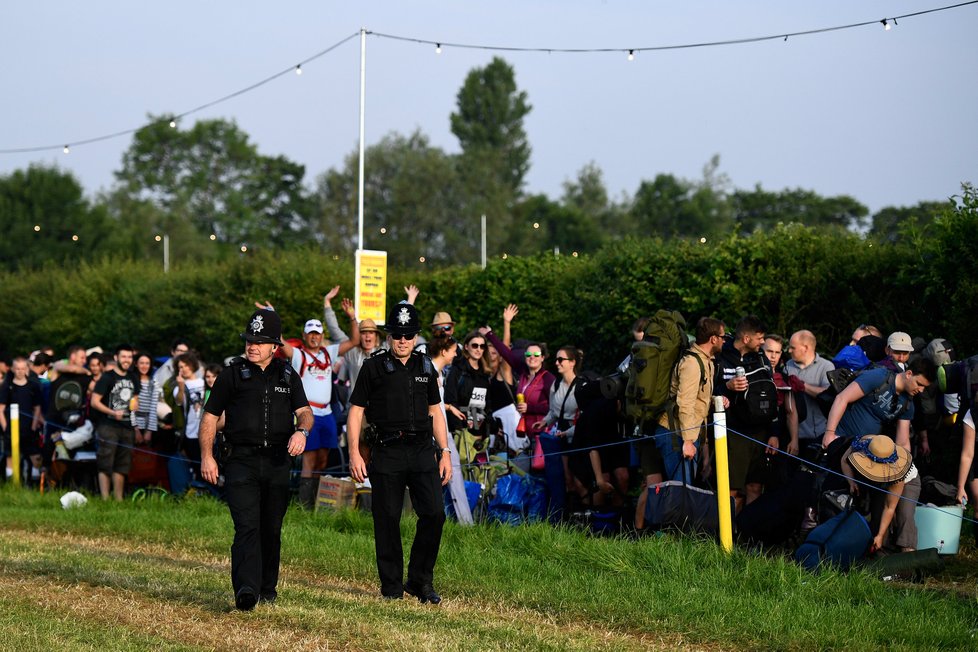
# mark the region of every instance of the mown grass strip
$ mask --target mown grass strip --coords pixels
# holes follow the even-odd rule
[[[346,622],[403,630],[402,641],[409,649],[422,644],[422,632],[442,633],[465,650],[507,645],[533,649],[574,646],[578,638],[599,649],[605,639],[625,648],[634,645],[672,647],[685,644],[753,649],[973,649],[978,623],[978,593],[963,588],[956,593],[885,584],[866,574],[807,573],[791,562],[738,552],[727,556],[711,543],[665,537],[634,541],[589,538],[576,531],[546,526],[461,528],[451,524],[446,530],[436,580],[449,608],[417,612],[417,606],[389,612],[377,599],[371,523],[363,513],[311,514],[291,509],[284,528],[283,596],[315,614],[318,605],[344,616],[323,625],[342,628]],[[118,504],[93,502],[80,511],[62,511],[55,498],[22,492],[0,491],[0,528],[65,538],[53,547],[70,548],[72,536],[120,541],[129,549],[169,550],[201,575],[168,563],[159,578],[148,561],[129,566],[110,550],[104,557],[90,554],[79,559],[81,581],[95,585],[116,583],[161,599],[226,609],[230,603],[227,557],[232,531],[226,508],[210,499]],[[38,554],[22,552],[27,567],[11,567],[9,572],[44,577],[49,581],[71,571]],[[497,614],[518,613],[525,627]],[[405,518],[404,535],[413,533],[415,521]],[[376,643],[382,635],[365,633]],[[357,646],[354,638],[340,644]],[[287,611],[273,617],[289,618]]]

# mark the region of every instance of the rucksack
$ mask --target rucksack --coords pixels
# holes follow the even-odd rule
[[[634,343],[631,350],[631,358],[626,372],[625,401],[626,416],[633,420],[639,429],[646,422],[655,420],[666,411],[670,402],[671,380],[674,369],[683,352],[689,348],[689,342],[685,331],[686,321],[678,311],[658,310],[649,322],[642,340]]]
[[[739,397],[734,407],[740,420],[751,425],[761,425],[769,423],[776,419],[778,414],[778,403],[777,390],[771,370],[766,364],[762,364],[756,368],[747,372],[748,387]]]
[[[951,394],[955,393],[959,395],[961,403],[961,413],[978,403],[978,355],[963,360],[943,365],[938,369],[938,384],[942,392]]]
[[[816,396],[816,402],[824,416],[828,417],[829,412],[836,397],[861,374],[879,368],[871,364],[869,368],[856,372],[843,368],[830,371],[826,374],[830,384],[823,392]],[[877,401],[881,395],[893,381],[896,373],[889,371],[886,376],[884,381],[872,391],[873,400]],[[896,420],[914,403],[911,399],[900,404],[892,419]],[[898,396],[894,395],[892,401],[899,401]]]

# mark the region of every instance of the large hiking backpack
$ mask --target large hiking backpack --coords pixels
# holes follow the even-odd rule
[[[938,371],[938,384],[943,393],[956,393],[960,395],[962,413],[967,409],[978,404],[978,355],[960,361],[942,365]]]
[[[748,388],[739,396],[737,401],[734,405],[739,420],[751,425],[761,425],[770,423],[778,417],[778,403],[777,390],[771,369],[764,363],[759,366],[747,372]]]
[[[645,331],[643,339],[632,344],[631,359],[626,372],[627,378],[625,390],[625,413],[639,427],[658,418],[667,408],[670,401],[671,379],[674,368],[682,352],[688,348],[689,344],[685,329],[686,321],[678,311],[658,310],[651,319]]]

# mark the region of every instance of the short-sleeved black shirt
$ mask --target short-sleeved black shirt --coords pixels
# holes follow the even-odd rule
[[[403,430],[417,432],[431,432],[431,424],[428,412],[429,406],[437,405],[441,402],[437,382],[437,373],[430,361],[425,365],[425,356],[419,352],[412,353],[405,365],[387,351],[383,351],[364,361],[350,399],[351,404],[364,408],[366,420],[383,432]]]
[[[209,413],[215,416],[225,415],[224,435],[229,442],[243,444],[279,443],[288,439],[295,430],[293,414],[300,409],[309,405],[298,374],[293,372],[286,361],[274,358],[265,369],[245,360],[233,363],[223,369],[216,379],[204,408]]]
[[[99,413],[100,418],[104,420],[103,422],[121,426],[131,427],[130,412],[130,400],[138,396],[140,389],[140,383],[137,379],[129,375],[121,375],[113,369],[102,374],[94,388],[93,393],[102,396],[102,403],[111,410],[122,410],[123,418],[119,420],[105,413]]]

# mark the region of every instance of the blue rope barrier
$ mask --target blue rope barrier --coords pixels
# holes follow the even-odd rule
[[[777,454],[786,456],[804,463],[806,466],[814,468],[856,483],[864,486],[872,490],[897,497],[902,500],[915,503],[918,506],[928,506],[926,504],[914,499],[899,495],[881,488],[871,483],[856,478],[852,478],[842,473],[819,465],[781,450],[777,450]],[[762,442],[747,435],[727,427],[727,432],[735,434],[749,441],[767,448],[769,447],[766,442]],[[945,512],[948,516],[952,516],[968,522],[978,524],[978,520],[971,519],[963,515],[957,515]]]

